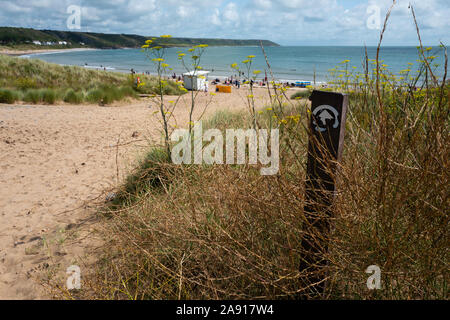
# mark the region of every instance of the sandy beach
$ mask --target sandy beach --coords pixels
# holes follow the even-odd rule
[[[160,126],[156,107],[147,100],[121,102],[105,107],[94,105],[0,105],[0,299],[35,299],[50,298],[40,282],[57,274],[63,275],[66,268],[87,258],[100,239],[95,239],[96,223],[93,219],[97,203],[104,203],[106,195],[118,185],[149,147],[161,141]],[[206,105],[205,119],[218,110],[246,110],[247,88],[234,89],[232,94],[218,93],[214,96],[208,93],[199,93],[196,117],[203,112]],[[190,95],[184,95],[174,112],[179,127],[187,126]],[[258,107],[266,105],[268,98],[267,89],[255,89],[255,97]],[[168,102],[177,97],[167,97]]]
[[[18,56],[36,54],[50,53],[67,52],[71,52],[92,50],[96,50],[97,49],[86,48],[82,48],[60,49],[35,49],[25,50],[7,49],[4,47],[0,47],[0,54],[8,55],[13,56]]]

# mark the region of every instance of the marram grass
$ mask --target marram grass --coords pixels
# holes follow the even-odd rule
[[[23,101],[37,104],[39,103],[52,104],[63,101],[69,103],[102,103],[107,104],[127,98],[138,98],[139,93],[152,94],[158,94],[160,90],[156,80],[153,76],[138,75],[144,85],[136,89],[134,78],[128,74],[98,70],[91,70],[76,66],[63,66],[32,59],[25,59],[3,55],[0,55],[0,87],[13,94],[14,100],[7,94],[1,103],[14,103],[23,97]],[[184,93],[177,84],[168,80],[163,93],[170,95],[179,95]]]

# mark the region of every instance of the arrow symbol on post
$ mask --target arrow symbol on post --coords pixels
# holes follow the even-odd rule
[[[326,120],[332,120],[334,119],[332,115],[326,110],[320,114],[319,117],[325,127],[326,124]]]

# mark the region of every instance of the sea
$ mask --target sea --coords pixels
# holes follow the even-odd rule
[[[243,62],[249,55],[253,55],[252,70],[260,70],[259,78],[267,77],[272,80],[271,73],[277,81],[309,81],[319,83],[325,83],[330,80],[330,70],[339,65],[343,67],[343,61],[348,60],[348,68],[356,72],[363,70],[363,64],[365,53],[365,48],[361,46],[291,46],[269,47],[264,48],[270,65],[270,71],[267,65],[265,57],[260,47],[208,47],[201,58],[201,68],[210,71],[209,78],[224,78],[238,75],[236,71],[230,67],[234,62],[240,66],[240,70],[245,70]],[[131,69],[139,73],[146,73],[155,74],[156,70],[153,64],[140,49],[107,49],[105,50],[85,50],[26,55],[21,57],[32,59],[38,59],[62,65],[75,65],[87,68],[129,73]],[[380,52],[380,58],[390,71],[394,73],[410,68],[414,71],[418,69],[420,56],[416,47],[396,46],[383,46]],[[180,51],[186,53],[185,59],[190,55],[186,48],[167,48],[165,59],[172,69],[169,73],[179,75],[188,71],[181,63],[177,56]],[[435,74],[441,77],[444,73],[444,55],[443,48],[436,46],[426,53],[437,57],[432,64],[437,64]],[[375,59],[377,47],[367,47],[369,59]],[[185,60],[189,64],[189,59]],[[407,64],[412,62],[412,66]]]

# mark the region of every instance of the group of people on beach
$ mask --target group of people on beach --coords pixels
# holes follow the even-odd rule
[[[223,79],[216,78],[210,82],[213,85],[223,84],[226,85],[233,86],[238,89],[240,89],[242,84],[240,76],[232,75]],[[265,87],[269,85],[268,77],[266,76],[262,79],[258,80],[250,79],[250,81],[243,83],[248,83],[252,87],[254,86]],[[173,74],[164,78],[170,79],[174,81],[181,82],[183,81],[183,77],[180,75],[178,75],[174,72]],[[288,88],[299,87],[299,84],[297,83],[287,81],[283,81],[281,84],[283,87]],[[208,92],[208,87],[204,86],[201,91]],[[150,71],[146,71],[141,74],[146,75],[151,75]],[[137,73],[134,69],[130,69],[132,75]],[[324,88],[328,87],[324,84],[321,85]]]
[[[225,85],[230,85],[234,86],[239,89],[240,88],[242,83],[241,84],[240,76],[239,79],[236,75],[225,78],[222,83]],[[255,81],[254,79],[250,79],[249,83],[252,88],[255,84],[262,87],[266,86],[268,83],[268,79],[266,76],[264,79]],[[217,78],[212,81],[213,86],[221,83],[221,79]]]
[[[213,85],[221,84],[234,86],[239,90],[242,84],[241,80],[241,76],[244,76],[243,72],[240,72],[239,77],[236,75],[228,77],[222,80],[218,78],[214,79],[211,83]],[[255,84],[260,87],[264,87],[269,84],[267,74],[262,80],[256,80],[250,79],[249,84],[252,88]],[[282,86],[286,88],[305,87],[297,83],[286,81],[287,82],[282,81]],[[164,77],[163,78],[171,79],[175,81],[182,82],[183,77],[174,73],[170,76]],[[151,75],[151,71],[144,71],[141,75]],[[133,68],[130,71],[132,75],[138,74]],[[327,85],[326,84],[322,84],[321,87],[326,89]],[[106,72],[106,67],[101,65],[100,68],[103,68]],[[85,67],[89,67],[87,63],[85,63]],[[207,91],[206,87],[204,91]]]
[[[178,75],[175,73],[173,73],[172,78],[172,80],[177,81],[182,81],[182,79],[181,75],[176,76]]]
[[[233,77],[229,78],[226,78],[223,82],[224,85],[232,85],[239,89],[241,86],[241,81],[238,79],[233,79]],[[221,84],[221,81],[218,77],[211,82],[212,86],[213,85]]]

